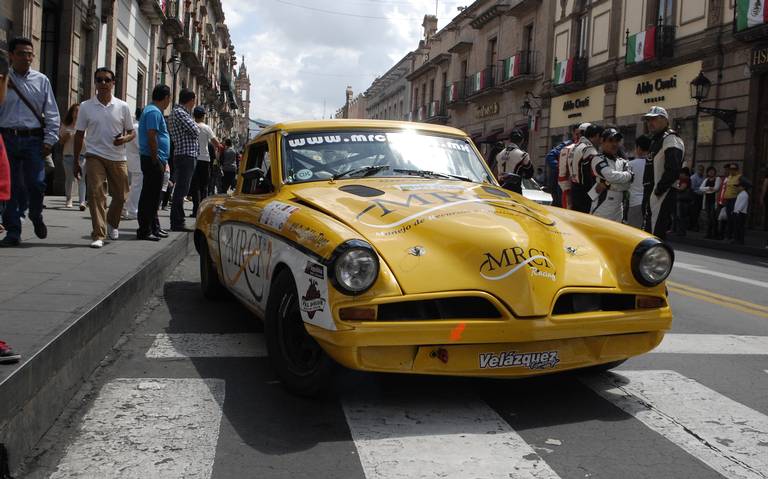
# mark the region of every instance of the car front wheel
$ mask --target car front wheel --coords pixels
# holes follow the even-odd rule
[[[306,330],[299,307],[299,298],[293,277],[288,270],[283,270],[278,275],[272,285],[268,301],[265,328],[266,340],[270,358],[279,378],[287,390],[302,396],[314,396],[322,392],[329,386],[334,364],[317,342]]]
[[[206,241],[204,239],[200,247],[199,255],[201,286],[202,293],[207,299],[216,300],[223,299],[226,295],[226,290],[220,281],[217,271],[210,254]]]

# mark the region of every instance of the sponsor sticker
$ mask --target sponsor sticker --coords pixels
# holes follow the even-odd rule
[[[503,280],[520,270],[527,267],[531,277],[540,277],[552,281],[556,281],[556,272],[554,266],[549,257],[544,251],[534,248],[525,249],[521,247],[517,246],[503,249],[498,253],[487,252],[483,254],[480,269],[480,276],[486,280],[495,281]]]
[[[560,362],[559,351],[546,351],[540,352],[522,353],[514,351],[496,353],[479,353],[479,369],[521,368],[536,370],[550,369],[557,366]]]
[[[302,169],[295,173],[295,178],[299,180],[305,181],[310,179],[313,177],[313,173],[308,169]]]
[[[325,272],[324,268],[321,264],[315,263],[311,261],[307,261],[307,264],[305,268],[305,273],[316,278],[323,280],[325,279]]]
[[[322,296],[318,286],[318,282],[310,278],[308,290],[301,298],[300,307],[302,311],[306,312],[309,318],[313,319],[316,313],[324,310],[324,308],[326,301]]]
[[[297,211],[300,207],[277,201],[275,201],[268,204],[262,212],[260,219],[260,224],[268,226],[277,230],[281,230],[291,215]]]
[[[453,185],[441,183],[418,183],[416,184],[406,184],[398,185],[396,188],[402,191],[411,191],[434,190],[443,190],[466,191],[468,188],[458,185]]]

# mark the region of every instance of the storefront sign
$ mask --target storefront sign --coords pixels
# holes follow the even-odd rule
[[[485,118],[493,116],[498,115],[500,111],[500,107],[499,103],[491,103],[493,104],[482,105],[478,106],[476,112],[476,118]]]
[[[696,101],[690,98],[690,83],[699,73],[702,69],[702,62],[700,61],[681,66],[630,78],[620,81],[618,85],[616,115],[620,117],[646,113],[652,105],[657,105],[670,109],[694,106]]]
[[[754,48],[751,55],[750,66],[753,71],[763,71],[768,70],[768,46],[763,46]]]
[[[599,121],[603,119],[604,100],[605,94],[603,85],[570,94],[554,97],[551,102],[551,109],[550,128],[556,128],[586,122]]]

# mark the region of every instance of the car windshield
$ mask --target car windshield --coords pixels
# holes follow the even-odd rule
[[[295,183],[343,178],[378,177],[422,177],[477,182],[492,182],[482,161],[466,139],[442,136],[410,130],[406,131],[346,131],[293,134],[285,135],[283,140],[284,182]]]

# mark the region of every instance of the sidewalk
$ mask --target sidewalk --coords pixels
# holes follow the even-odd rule
[[[761,230],[747,230],[745,234],[745,245],[740,245],[730,244],[728,240],[717,240],[705,239],[705,231],[696,232],[688,231],[685,237],[677,236],[673,234],[667,234],[667,240],[673,244],[682,244],[724,251],[763,257],[768,257],[768,248],[766,248],[766,241],[768,241],[768,232]]]
[[[25,223],[21,247],[0,249],[0,337],[22,356],[22,362],[12,365],[0,365],[0,442],[8,451],[11,470],[15,469],[55,419],[81,384],[109,351],[151,294],[163,284],[165,278],[192,248],[192,235],[187,233],[170,233],[170,237],[159,242],[135,241],[136,221],[124,221],[120,226],[120,240],[108,242],[101,250],[89,248],[91,226],[89,210],[64,209],[64,197],[46,197],[44,216],[48,229],[48,239],[37,239],[29,222]],[[161,225],[168,227],[168,213],[161,210]]]

